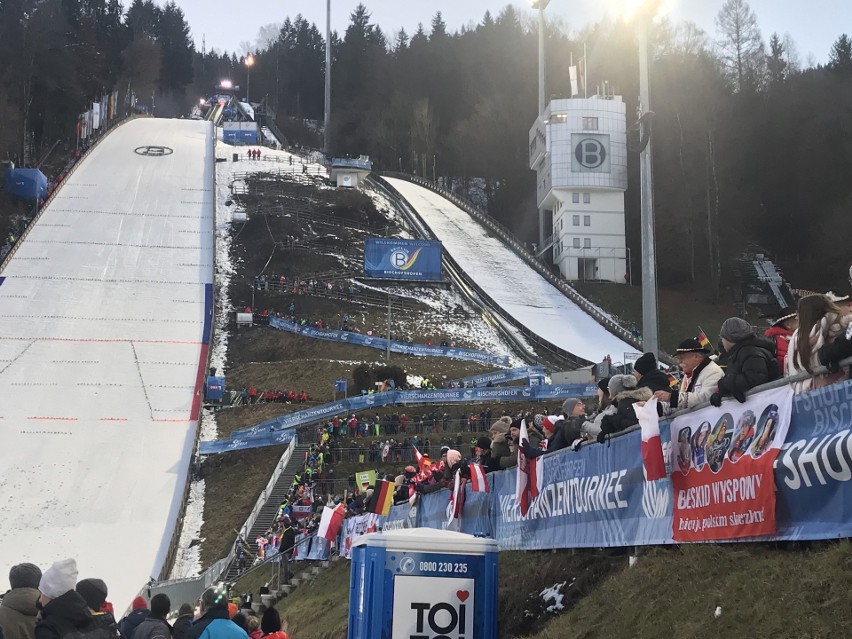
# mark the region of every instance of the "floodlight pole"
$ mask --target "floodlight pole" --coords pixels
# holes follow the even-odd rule
[[[326,42],[325,55],[325,91],[324,114],[324,152],[327,158],[330,153],[331,139],[330,124],[331,126],[331,0],[327,0]]]
[[[390,352],[391,330],[391,297],[390,290],[388,290],[388,312],[387,321],[386,344],[386,363],[389,363],[390,359]]]
[[[654,201],[653,182],[653,166],[650,117],[642,118],[640,138],[648,137],[648,142],[640,153],[641,199],[642,295],[642,345],[644,351],[659,355],[659,335],[655,243]],[[650,16],[641,16],[638,25],[640,81],[640,117],[650,114],[650,66],[648,50],[648,31]]]

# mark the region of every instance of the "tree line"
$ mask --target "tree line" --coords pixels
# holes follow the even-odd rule
[[[658,23],[652,28],[652,101],[659,278],[662,285],[692,288],[714,298],[730,280],[732,258],[753,245],[774,253],[796,287],[839,286],[848,260],[842,223],[852,207],[852,42],[846,34],[825,45],[830,57],[826,65],[802,64],[794,42],[787,34],[762,34],[757,17],[745,0],[724,0],[711,34],[690,23]],[[509,6],[453,33],[439,14],[413,32],[387,32],[373,22],[366,5],[354,9],[344,34],[332,33],[332,153],[339,155],[370,155],[378,168],[434,176],[465,193],[523,238],[536,240],[535,176],[528,168],[528,132],[537,110],[537,20]],[[181,11],[172,1],[159,8],[149,0],[135,0],[125,12],[117,0],[0,0],[0,58],[12,62],[0,70],[4,91],[0,98],[0,143],[13,150],[25,131],[39,142],[62,134],[91,93],[111,86],[171,97],[162,113],[181,113],[227,76],[245,92],[247,70],[237,52],[197,51]],[[256,57],[251,72],[251,101],[267,103],[293,141],[319,145],[318,127],[324,118],[324,34],[300,15],[263,28],[259,40],[242,51]],[[603,21],[576,32],[549,16],[546,33],[547,93],[554,98],[570,96],[569,67],[586,53],[589,94],[605,91],[623,96],[631,125],[639,91],[635,26],[621,21]],[[638,273],[639,237],[638,154],[630,154],[627,205],[628,241]]]

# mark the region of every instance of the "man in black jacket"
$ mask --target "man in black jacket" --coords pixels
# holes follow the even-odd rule
[[[720,335],[725,352],[727,365],[724,376],[720,379],[717,392],[711,396],[710,401],[714,406],[720,406],[723,397],[731,396],[743,404],[746,399],[746,392],[756,387],[780,378],[781,371],[775,355],[775,341],[763,336],[756,336],[750,324],[741,318],[733,317],[725,320],[720,331]]]
[[[279,547],[280,577],[280,584],[289,583],[290,575],[289,562],[292,557],[296,539],[296,534],[289,517],[285,516],[282,520],[283,530]]]
[[[637,388],[646,388],[650,389],[652,393],[659,391],[670,391],[671,389],[669,376],[659,369],[657,360],[655,356],[652,352],[646,352],[634,364],[634,375],[638,381]]]
[[[55,562],[42,576],[39,585],[41,595],[39,601],[42,607],[40,620],[35,627],[35,639],[61,639],[68,637],[99,639],[110,639],[108,631],[95,625],[85,601],[75,590],[77,575],[76,562],[72,559]]]

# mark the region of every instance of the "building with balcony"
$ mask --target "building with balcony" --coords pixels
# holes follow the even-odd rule
[[[546,256],[549,251],[564,278],[570,280],[596,280],[623,283],[628,281],[628,258],[625,228],[625,194],[627,186],[627,149],[626,106],[619,96],[595,97],[586,99],[553,99],[529,131],[529,167],[537,173],[537,202],[539,210],[540,243],[537,254]]]

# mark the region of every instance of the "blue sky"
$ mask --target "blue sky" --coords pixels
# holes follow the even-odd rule
[[[285,17],[300,13],[324,29],[326,0],[249,0],[244,3],[222,4],[205,0],[176,0],[187,16],[196,44],[200,49],[202,34],[206,37],[207,48],[238,50],[241,42],[255,40],[260,27],[265,24],[283,21]],[[804,3],[799,0],[751,0],[750,5],[757,14],[765,40],[774,31],[781,33],[789,32],[797,44],[803,65],[811,53],[816,62],[825,62],[832,42],[845,31],[852,34],[852,0],[818,0],[812,3]],[[496,13],[509,2],[497,0],[363,0],[376,23],[387,33],[395,33],[402,26],[411,34],[420,22],[427,26],[435,12],[440,10],[451,30],[480,21],[486,10]],[[607,16],[615,16],[626,0],[551,0],[548,13],[563,18],[574,30]],[[692,20],[713,36],[715,30],[714,18],[724,0],[674,0],[675,8],[671,18],[675,20]],[[349,15],[360,0],[332,0],[332,28],[342,32],[346,27]],[[529,8],[529,2],[514,1],[515,7]]]

